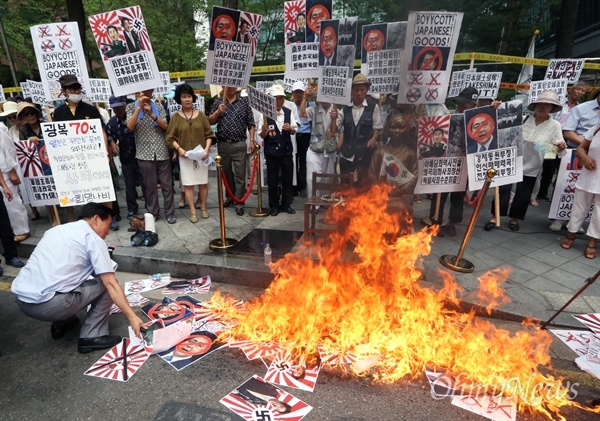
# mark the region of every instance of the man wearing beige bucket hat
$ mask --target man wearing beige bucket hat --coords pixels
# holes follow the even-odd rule
[[[371,84],[365,75],[358,73],[352,81],[352,104],[343,107],[338,116],[338,126],[340,133],[338,141],[338,149],[341,153],[340,160],[340,173],[355,173],[355,177],[360,185],[367,180],[367,173],[371,158],[376,147],[379,134],[383,127],[380,107],[374,103],[366,100],[368,90]]]
[[[518,221],[524,219],[529,205],[531,196],[537,177],[541,171],[545,153],[552,151],[557,152],[560,157],[565,155],[566,144],[563,138],[560,123],[552,118],[550,114],[561,110],[562,106],[557,93],[551,90],[546,90],[541,93],[536,100],[531,102],[528,106],[528,110],[532,111],[532,115],[526,117],[523,126],[523,181],[517,183],[515,195],[509,209],[509,204],[511,185],[500,186],[500,216],[508,215],[511,219],[508,226],[511,231],[518,231],[520,227]],[[491,221],[485,224],[484,229],[488,231],[495,227],[494,208],[495,203],[492,202],[491,212],[492,216]]]

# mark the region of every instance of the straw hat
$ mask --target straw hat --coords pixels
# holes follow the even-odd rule
[[[10,101],[6,101],[3,105],[3,111],[0,115],[2,117],[4,117],[17,112],[18,105],[16,102]]]
[[[562,110],[563,105],[560,103],[558,95],[555,91],[551,90],[545,90],[538,96],[536,101],[529,103],[528,107],[527,107],[529,111],[534,111],[535,105],[541,103],[550,104],[554,106],[550,113],[558,112],[558,111]]]
[[[359,73],[353,78],[352,85],[352,86],[362,84],[366,84],[369,88],[371,85],[366,76],[360,73]]]
[[[33,104],[28,102],[22,102],[18,104],[17,111],[17,118],[20,118],[23,111],[28,108],[32,108],[37,114],[37,118],[42,118],[42,114],[40,110]]]

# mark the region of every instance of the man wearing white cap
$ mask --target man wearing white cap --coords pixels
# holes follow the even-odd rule
[[[270,91],[270,95],[275,96],[278,115],[276,121],[265,116],[263,122],[260,135],[264,140],[264,151],[267,167],[267,180],[269,195],[269,205],[272,216],[277,216],[280,210],[290,214],[295,214],[295,210],[291,208],[293,197],[293,147],[290,135],[296,134],[297,124],[292,112],[288,108],[284,107],[285,95],[284,89],[278,85],[274,85]],[[281,202],[279,196],[278,187],[280,180],[282,187]]]
[[[307,153],[311,138],[311,123],[305,116],[299,115],[298,125],[299,125],[296,135],[296,169],[297,179],[296,192],[303,197],[306,197],[307,189]],[[303,102],[306,105],[304,96],[306,87],[305,83],[299,80],[292,85],[292,98],[299,111]]]
[[[28,221],[27,211],[19,194],[18,186],[21,182],[20,175],[20,171],[16,154],[16,146],[9,133],[9,130],[5,124],[0,123],[0,171],[3,177],[12,193],[13,198],[10,200],[4,195],[4,201],[9,217],[15,241],[20,242],[26,240],[30,235],[30,231]],[[1,117],[5,117],[16,126],[17,102],[8,101],[3,104],[4,111],[0,114]]]

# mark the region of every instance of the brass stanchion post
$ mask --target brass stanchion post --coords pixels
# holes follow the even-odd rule
[[[258,197],[258,208],[251,209],[249,212],[250,216],[257,217],[265,217],[270,215],[270,209],[263,209],[262,204],[262,190],[261,186],[262,180],[262,163],[260,153],[260,145],[255,144],[255,160],[257,167],[256,174],[256,178]]]
[[[474,271],[474,265],[469,261],[462,258],[469,238],[478,216],[479,212],[492,180],[492,179],[496,174],[496,169],[487,169],[487,176],[481,191],[479,199],[462,242],[457,256],[449,255],[442,255],[438,261],[444,266],[455,271],[466,273],[470,273]]]
[[[226,238],[225,227],[225,219],[223,197],[222,175],[221,158],[220,156],[216,156],[215,160],[217,168],[217,184],[219,207],[221,238],[217,239],[214,239],[209,242],[209,249],[217,251],[222,251],[235,246],[238,242],[236,239]]]

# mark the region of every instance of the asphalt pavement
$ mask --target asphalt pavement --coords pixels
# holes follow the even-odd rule
[[[128,383],[121,383],[84,376],[85,372],[103,353],[77,354],[77,331],[56,342],[50,338],[48,324],[27,318],[19,311],[9,290],[11,281],[19,270],[3,264],[6,276],[0,277],[0,306],[3,310],[0,325],[6,336],[0,343],[0,371],[0,409],[4,420],[97,420],[111,418],[117,420],[234,420],[239,418],[219,403],[220,399],[252,375],[265,375],[263,363],[250,362],[238,351],[222,349],[179,373],[156,357],[149,359]],[[156,225],[159,241],[155,247],[132,247],[125,217],[120,223],[121,230],[109,233],[106,242],[117,247],[113,255],[120,266],[117,276],[121,282],[145,278],[151,273],[170,272],[176,277],[211,275],[215,290],[246,300],[258,296],[273,278],[263,259],[260,243],[266,241],[281,242],[272,252],[275,260],[302,242],[304,198],[295,197],[296,215],[280,214],[274,217],[237,216],[233,207],[225,208],[226,236],[240,241],[240,247],[225,253],[210,251],[209,241],[221,238],[215,181],[211,177],[208,209],[211,217],[193,224],[187,219],[189,209],[176,209],[177,224],[168,225],[163,215]],[[478,277],[493,268],[506,267],[512,270],[503,287],[512,302],[496,307],[491,323],[515,332],[524,316],[545,321],[598,271],[598,260],[584,258],[585,236],[579,236],[572,250],[563,250],[559,243],[567,232],[555,233],[548,229],[549,202],[541,202],[538,208],[531,206],[519,232],[509,231],[506,218],[501,227],[488,232],[482,229],[489,216],[490,198],[486,199],[463,256],[476,266],[473,274],[453,273],[467,295],[478,286]],[[433,400],[424,376],[391,384],[381,384],[338,371],[325,371],[320,374],[315,393],[288,390],[314,407],[307,420],[418,420],[444,419],[478,420],[482,418],[450,405],[449,399]],[[574,364],[575,354],[555,338],[551,347],[552,372],[578,385],[576,400],[585,405],[600,396],[600,381],[581,371]],[[424,256],[425,284],[433,289],[442,287],[439,256],[458,252],[473,209],[466,206],[464,222],[458,225],[456,237],[434,237],[430,256]],[[600,286],[595,282],[555,320],[560,326],[582,327],[571,315],[577,313],[600,312]],[[19,252],[25,260],[50,225],[43,209],[42,218],[31,224],[32,237],[19,247]],[[424,197],[423,203],[415,205],[414,230],[421,230],[420,218],[429,212],[429,200]],[[596,420],[597,415],[569,408],[563,414],[570,420]],[[126,321],[121,314],[111,317],[111,330],[116,334],[126,335]],[[540,414],[520,414],[518,420],[543,420]],[[246,209],[257,207],[257,195],[250,194]],[[156,291],[146,295],[157,300],[161,295]],[[119,191],[120,204],[124,204],[124,191]],[[464,299],[466,305],[478,304]]]

